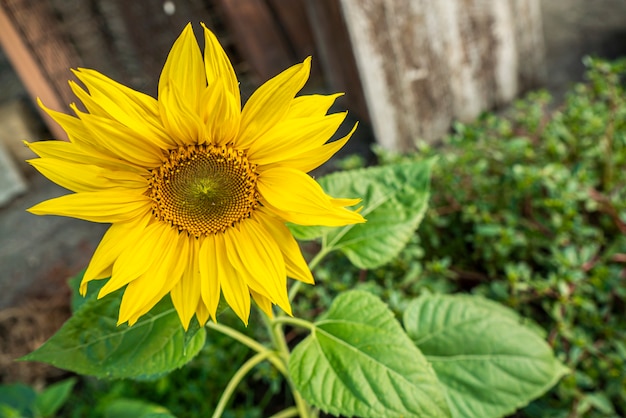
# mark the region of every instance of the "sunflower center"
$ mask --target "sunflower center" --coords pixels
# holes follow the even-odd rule
[[[159,220],[168,222],[180,230],[198,237],[224,231],[249,215],[258,205],[258,194],[256,190],[257,173],[255,165],[249,162],[243,152],[224,146],[218,147],[211,145],[193,145],[170,151],[169,158],[158,168],[152,170],[152,176],[149,181],[149,194],[152,199],[153,214]]]

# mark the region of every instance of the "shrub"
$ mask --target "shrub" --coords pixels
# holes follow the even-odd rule
[[[563,104],[555,108],[547,92],[532,93],[503,116],[487,114],[471,125],[457,124],[452,134],[437,149],[422,145],[419,154],[401,157],[379,152],[382,163],[404,158],[423,158],[435,154],[441,156],[433,174],[431,205],[414,244],[396,262],[396,279],[405,290],[420,292],[426,287],[436,291],[465,291],[484,295],[504,303],[540,324],[548,333],[548,340],[560,357],[573,371],[551,393],[527,407],[519,416],[626,416],[626,319],[624,312],[626,297],[626,137],[626,104],[622,82],[626,71],[626,61],[609,62],[587,58],[587,82],[576,85],[566,97]],[[385,280],[381,284],[393,289],[395,280]],[[386,291],[400,301],[407,295]],[[379,280],[390,273],[382,271],[374,272]]]

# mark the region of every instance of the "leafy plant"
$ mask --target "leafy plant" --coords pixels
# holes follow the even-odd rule
[[[436,153],[440,158],[433,172],[433,199],[410,253],[404,252],[394,262],[394,273],[381,270],[369,273],[367,277],[399,279],[410,269],[402,296],[395,295],[400,306],[409,294],[423,292],[424,287],[443,292],[470,292],[494,299],[533,319],[548,331],[548,342],[573,373],[567,376],[546,396],[534,402],[519,415],[528,416],[573,416],[610,417],[626,415],[626,368],[626,321],[623,312],[626,301],[625,271],[626,252],[626,175],[623,169],[626,158],[626,106],[623,82],[626,74],[626,61],[609,62],[588,58],[587,82],[575,85],[562,104],[556,108],[547,92],[534,92],[501,117],[487,113],[477,122],[469,125],[457,124],[453,134],[446,138],[441,150],[422,145],[419,155],[397,156],[378,151],[383,163],[421,159]],[[395,294],[386,281],[382,293]]]
[[[32,387],[22,384],[12,384],[0,386],[0,416],[7,418],[42,418],[53,417],[60,409],[67,400],[76,382],[75,377],[52,384],[40,392],[35,391]]]
[[[213,410],[213,417],[222,416],[237,387],[251,370],[267,362],[283,377],[274,376],[273,381],[286,382],[293,395],[294,406],[283,405],[283,411],[271,411],[278,416],[316,416],[319,411],[349,416],[387,416],[496,417],[525,404],[545,391],[567,372],[540,336],[508,309],[470,298],[458,301],[469,305],[468,314],[476,313],[506,324],[507,333],[488,323],[477,336],[475,327],[464,327],[451,320],[449,301],[437,298],[408,300],[403,328],[392,310],[377,296],[369,292],[349,290],[334,298],[327,312],[313,322],[304,318],[312,312],[303,312],[302,318],[278,315],[272,319],[260,314],[264,335],[243,331],[224,322],[209,322],[204,330],[197,326],[184,334],[179,323],[169,319],[174,314],[168,300],[163,301],[132,327],[114,325],[119,297],[114,294],[99,300],[95,298],[98,289],[93,288],[85,301],[74,300],[75,314],[53,337],[25,359],[50,363],[75,372],[105,378],[154,379],[197,359],[207,334],[209,342],[217,335],[225,335],[247,347],[251,354],[234,372]],[[320,184],[332,193],[358,194],[363,197],[361,210],[369,223],[338,228],[293,228],[300,237],[319,238],[319,250],[309,263],[312,270],[330,253],[343,252],[355,267],[377,269],[395,259],[411,239],[426,212],[433,159],[340,172],[320,179]],[[479,354],[482,367],[496,369],[503,359],[509,366],[498,376],[517,385],[503,385],[500,379],[487,379],[468,390],[453,389],[467,384],[464,369],[468,365],[461,361],[451,361],[448,367],[436,367],[437,356],[451,355],[456,359]],[[417,329],[447,333],[474,343],[459,347],[453,354],[446,344],[427,344]],[[132,402],[126,398],[114,398],[100,408],[104,417],[116,405]],[[429,316],[418,315],[410,308],[429,300]],[[287,331],[296,332],[297,340],[287,344]],[[301,287],[293,284],[289,295],[293,299]],[[219,372],[229,374],[229,369],[218,366]],[[73,280],[74,293],[80,277]],[[350,271],[344,260],[343,270]],[[525,340],[512,343],[511,338]],[[511,352],[511,358],[502,355]]]

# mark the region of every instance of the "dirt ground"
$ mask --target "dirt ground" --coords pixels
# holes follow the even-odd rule
[[[0,382],[20,381],[41,383],[42,376],[53,376],[58,372],[51,368],[35,368],[25,363],[13,363],[13,359],[30,351],[57,329],[69,313],[67,307],[68,293],[65,280],[85,266],[106,229],[106,225],[99,225],[72,219],[56,217],[40,217],[29,214],[25,209],[40,201],[63,194],[63,190],[26,168],[19,162],[29,186],[28,192],[0,209],[0,372]],[[545,35],[547,72],[546,87],[558,95],[562,94],[569,85],[581,79],[583,72],[582,57],[589,54],[613,58],[626,55],[626,0],[541,0]],[[26,99],[26,92],[0,51],[0,105]]]

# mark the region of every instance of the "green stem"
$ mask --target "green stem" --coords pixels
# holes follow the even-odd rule
[[[263,313],[260,313],[269,332],[274,346],[277,350],[280,357],[283,363],[283,367],[287,370],[290,353],[282,328],[273,325],[279,318],[271,319]],[[311,416],[308,404],[306,402],[301,396],[288,374],[284,374],[289,385],[292,393],[298,414],[302,418],[308,418]]]
[[[258,353],[261,354],[267,353],[267,358],[279,371],[282,374],[286,377],[288,377],[288,373],[284,363],[280,359],[275,351],[271,350],[254,340],[238,331],[235,330],[227,326],[217,323],[209,321],[206,326],[212,329],[222,333],[247,346]]]
[[[312,332],[315,328],[315,325],[311,322],[307,320],[302,319],[293,317],[282,316],[278,316],[272,320],[272,325],[277,329],[277,325],[284,324],[289,324],[303,328],[305,328]]]
[[[286,370],[289,361],[290,351],[285,339],[284,333],[282,327],[276,325],[283,323],[289,323],[313,330],[314,325],[307,321],[280,315],[274,319],[270,319],[262,313],[262,316],[272,339],[273,344],[277,349],[281,356]],[[308,418],[313,415],[307,403],[302,397],[288,375],[284,374],[292,392],[296,405],[294,409],[301,418]],[[308,265],[309,269],[313,270],[328,253],[328,245],[322,245],[322,249],[315,255]],[[298,280],[291,287],[288,294],[288,298],[290,302],[292,301],[302,285]],[[279,414],[284,412],[290,414],[295,411],[287,409]],[[283,415],[276,415],[277,418]],[[287,416],[295,416],[293,415],[284,415]]]
[[[286,409],[285,409],[271,416],[270,418],[286,418],[297,417],[298,415],[298,409],[295,407],[291,407]]]
[[[229,400],[233,394],[238,385],[243,379],[247,373],[257,365],[270,357],[274,353],[268,350],[264,352],[260,352],[256,354],[244,363],[233,376],[226,387],[221,396],[214,412],[211,418],[219,418],[223,413]]]

